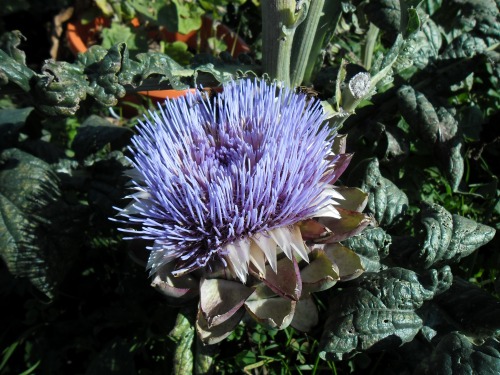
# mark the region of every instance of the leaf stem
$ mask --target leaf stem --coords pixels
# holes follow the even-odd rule
[[[366,35],[366,41],[364,45],[362,50],[363,58],[363,64],[366,70],[370,72],[372,61],[374,48],[376,43],[379,32],[379,28],[372,23],[371,22]]]

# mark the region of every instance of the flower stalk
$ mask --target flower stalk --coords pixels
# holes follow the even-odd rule
[[[262,10],[263,56],[262,61],[263,65],[263,69],[270,77],[282,82],[285,86],[289,87],[291,83],[290,76],[290,66],[294,36],[297,26],[306,18],[309,1],[302,1],[298,3],[294,0],[278,0],[276,1],[266,0],[262,2]],[[300,7],[296,13],[297,4]]]

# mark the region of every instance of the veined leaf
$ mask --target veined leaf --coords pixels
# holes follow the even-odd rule
[[[0,150],[13,146],[17,142],[19,135],[20,129],[24,126],[26,119],[33,110],[33,107],[26,107],[28,108],[16,109],[4,109],[0,111],[0,134],[2,134],[0,141]]]
[[[179,374],[192,373],[193,365],[193,357],[192,348],[193,340],[195,335],[194,330],[194,326],[192,322],[191,312],[187,312],[185,308],[178,313],[174,328],[170,333],[170,335],[176,343],[176,347],[174,353],[174,361],[173,374]]]
[[[493,375],[497,374],[500,367],[500,343],[493,338],[489,338],[482,345],[476,345],[469,339],[459,332],[452,332],[443,337],[436,346],[430,357],[417,369],[416,373],[427,375],[470,374]]]
[[[25,91],[29,91],[30,87],[29,81],[35,73],[26,66],[25,59],[26,61],[25,53],[17,48],[25,38],[18,30],[9,32],[3,34],[0,40],[0,87],[6,85],[10,82],[15,84],[22,88]]]
[[[364,212],[373,214],[374,217],[381,226],[391,226],[401,219],[408,207],[408,199],[405,193],[398,189],[396,185],[381,175],[379,168],[379,163],[376,157],[365,161],[359,164],[349,177],[349,184],[352,186],[358,186],[364,191],[369,193],[368,203]]]
[[[354,236],[342,241],[342,244],[351,249],[360,257],[367,272],[379,272],[383,266],[381,265],[380,260],[385,258],[389,253],[389,247],[391,243],[391,237],[381,228],[366,228],[361,234]]]
[[[80,237],[70,225],[76,212],[68,207],[61,201],[57,178],[48,164],[33,156],[17,149],[7,149],[0,156],[0,255],[7,265],[10,272],[19,277],[26,277],[40,290],[50,297],[56,284],[62,279],[73,259]]]
[[[133,132],[128,128],[114,125],[103,118],[96,115],[91,115],[80,126],[72,144],[72,148],[75,152],[77,158],[82,159],[92,154],[101,150],[105,145],[110,144],[114,145],[116,150],[126,145],[128,139],[132,136]]]
[[[439,205],[423,203],[420,215],[420,228],[416,239],[404,238],[397,239],[391,249],[396,258],[400,258],[400,261],[408,260],[418,267],[429,268],[446,264],[452,264],[467,256],[491,240],[495,233],[495,229],[458,215],[453,215]]]
[[[492,335],[497,337],[500,332],[500,300],[492,296],[484,290],[460,278],[455,278],[450,288],[434,300],[443,312],[445,312],[452,322],[461,330],[476,336],[484,337]]]
[[[398,92],[400,109],[405,120],[416,132],[424,142],[428,143],[436,153],[441,162],[441,167],[447,176],[454,191],[458,188],[464,172],[464,162],[461,154],[462,140],[462,135],[458,127],[458,123],[450,112],[443,108],[435,108],[425,95],[415,90],[409,86],[402,86]]]
[[[378,273],[365,273],[356,280],[353,286],[342,290],[331,298],[329,312],[320,345],[320,356],[325,359],[333,359],[337,360],[349,358],[357,352],[386,350],[412,340],[423,325],[422,321],[415,311],[427,300],[432,299],[435,293],[442,290],[442,283],[449,278],[449,273],[439,274],[434,271],[419,277],[415,272],[401,268],[392,268]]]

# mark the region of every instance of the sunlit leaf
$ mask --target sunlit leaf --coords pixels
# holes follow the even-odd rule
[[[369,193],[368,202],[365,212],[373,214],[376,221],[382,226],[389,226],[394,224],[401,219],[408,207],[408,199],[405,193],[399,189],[395,184],[382,176],[379,167],[378,159],[374,158],[366,160],[358,165],[355,170],[352,171],[348,181],[350,185],[358,186],[364,191]]]

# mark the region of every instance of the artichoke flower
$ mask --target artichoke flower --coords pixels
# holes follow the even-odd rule
[[[317,322],[317,311],[310,293],[327,289],[337,282],[357,277],[364,270],[359,256],[338,242],[362,231],[372,220],[361,212],[367,200],[366,194],[358,189],[333,186],[351,160],[351,155],[345,153],[345,138],[327,126],[321,103],[295,91],[259,80],[241,80],[225,84],[222,93],[209,102],[200,91],[166,103],[158,112],[150,112],[150,118],[138,125],[131,149],[133,169],[130,173],[134,192],[129,196],[133,201],[119,212],[125,225],[120,229],[129,234],[128,239],[139,238],[151,241],[148,265],[153,281],[152,285],[170,297],[185,299],[199,296],[197,331],[202,341],[208,344],[217,343],[229,335],[246,313],[265,325],[282,329],[290,325],[302,330],[309,330]]]

